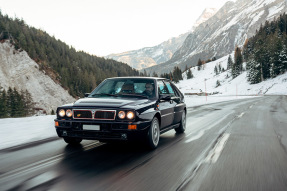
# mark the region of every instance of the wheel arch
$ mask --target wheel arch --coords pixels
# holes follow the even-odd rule
[[[159,122],[159,126],[161,126],[161,114],[158,112],[153,116],[157,118]]]

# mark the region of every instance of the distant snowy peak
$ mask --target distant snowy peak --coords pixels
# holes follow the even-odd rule
[[[261,24],[265,24],[266,20],[271,21],[287,11],[287,0],[239,0],[235,1],[228,1],[210,18],[196,27],[194,31],[189,34],[180,48],[175,52],[170,60],[162,64],[145,69],[148,74],[153,74],[155,71],[157,74],[168,73],[176,66],[180,67],[182,70],[188,67],[196,65],[199,59],[206,60],[214,57],[218,58],[230,53],[235,49],[235,46],[242,46],[247,38],[252,37],[259,28]]]
[[[183,34],[176,37],[171,38],[166,41],[161,43],[161,44],[151,47],[146,47],[141,49],[124,52],[123,53],[113,54],[106,56],[106,58],[110,58],[118,61],[126,63],[133,68],[140,70],[149,67],[154,66],[167,61],[173,56],[174,52],[180,48],[183,43],[189,32]]]
[[[215,8],[206,8],[199,17],[196,21],[192,27],[191,31],[192,33],[195,29],[197,27],[201,24],[203,23],[213,16],[217,11],[217,9]]]

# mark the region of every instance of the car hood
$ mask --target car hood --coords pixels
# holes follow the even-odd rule
[[[150,100],[146,99],[131,99],[113,98],[84,98],[78,100],[74,103],[74,107],[90,107],[88,106],[95,107],[102,107],[115,108],[130,107],[128,106],[135,107],[142,104],[146,104],[150,102]]]

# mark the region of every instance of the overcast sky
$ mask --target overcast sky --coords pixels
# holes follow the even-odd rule
[[[157,45],[164,41],[189,31],[196,20],[205,8],[219,8],[228,0],[44,0],[0,0],[0,8],[3,14],[7,14],[11,17],[15,17],[22,18],[28,25],[41,29],[72,46],[77,50],[81,50],[99,56],[104,56],[113,53],[118,53]]]

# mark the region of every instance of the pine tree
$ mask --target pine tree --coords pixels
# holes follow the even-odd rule
[[[182,71],[176,66],[175,65],[173,72],[173,81],[177,83],[178,82],[180,81],[178,80],[183,80],[182,75]]]
[[[234,64],[232,59],[231,56],[232,55],[229,55],[227,65],[227,70],[232,69],[233,65]]]
[[[241,53],[241,49],[238,47],[236,47],[235,52],[234,59],[235,61],[232,68],[232,77],[235,78],[238,76],[239,76],[243,69],[243,58]]]
[[[217,80],[216,83],[216,88],[220,86],[221,85],[219,80]]]
[[[270,72],[270,76],[273,78],[280,74],[282,66],[282,62],[280,60],[280,55],[283,50],[282,44],[280,40],[277,39],[275,43],[275,46],[273,51],[273,55],[270,61],[271,61]],[[282,55],[283,57],[283,54]]]
[[[214,71],[215,75],[218,75],[219,71],[218,73],[218,69],[216,65],[214,68]]]
[[[154,77],[158,77],[157,73],[154,71],[152,76]]]
[[[281,74],[285,72],[286,70],[287,72],[287,50],[286,45],[283,45],[283,47],[279,55],[279,64],[278,69]]]
[[[200,71],[202,67],[202,63],[201,59],[199,59],[197,65],[198,71]]]
[[[220,63],[219,62],[218,68],[218,72],[221,73],[222,72],[222,68]]]
[[[247,74],[247,78],[248,80],[251,84],[255,84],[261,82],[261,76],[260,63],[256,62],[255,59],[250,59],[247,63],[248,66],[249,64],[249,68],[250,68]]]
[[[14,115],[14,113],[12,111],[12,107],[15,107],[12,105],[16,104],[14,102],[14,96],[13,91],[11,87],[9,87],[7,93],[6,101],[7,105],[7,116],[9,117],[13,117]]]
[[[26,113],[27,113],[26,116],[30,116],[34,114],[34,111],[35,103],[34,103],[31,95],[28,91],[27,89],[24,94],[25,106],[26,110],[27,108]]]
[[[1,89],[0,87],[0,118],[3,118],[8,117],[7,104],[7,95],[5,89]]]
[[[193,78],[193,75],[191,70],[190,67],[187,71],[187,79],[189,79]]]

